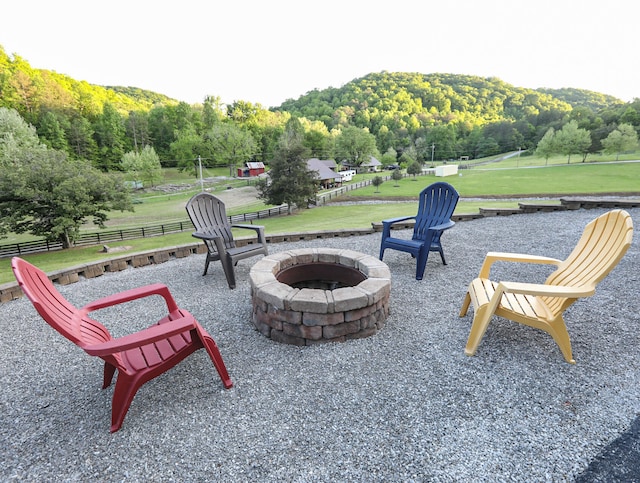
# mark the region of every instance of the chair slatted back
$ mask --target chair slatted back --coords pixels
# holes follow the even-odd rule
[[[438,182],[432,184],[420,192],[418,210],[414,227],[413,240],[425,240],[427,237],[428,229],[433,226],[450,221],[457,204],[459,197],[459,193],[450,184],[443,182]],[[436,238],[432,239],[435,243],[439,242],[440,234],[438,233]]]
[[[594,288],[620,261],[631,245],[633,233],[633,223],[630,215],[625,210],[612,210],[598,217],[587,225],[579,241],[571,253],[546,280],[544,284],[578,287],[589,287]],[[555,297],[542,297],[542,299],[553,313],[558,314],[575,300]]]
[[[226,248],[234,248],[235,244],[231,230],[231,226],[227,217],[224,203],[218,198],[208,193],[200,193],[195,195],[187,202],[186,209],[189,216],[197,231],[210,235],[219,236],[223,238]],[[215,245],[212,241],[206,241],[210,252],[215,253],[217,252]]]
[[[111,335],[103,325],[85,315],[62,296],[44,272],[21,258],[16,257],[12,258],[12,268],[15,276],[23,292],[32,303],[42,318],[52,327],[66,338],[81,347],[111,340]]]

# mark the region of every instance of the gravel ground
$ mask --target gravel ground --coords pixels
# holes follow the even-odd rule
[[[368,481],[574,481],[607,446],[630,428],[640,411],[640,312],[638,308],[639,254],[637,237],[622,262],[599,286],[595,296],[578,301],[565,313],[577,365],[568,365],[548,334],[501,319],[494,319],[474,358],[463,355],[472,315],[457,317],[467,284],[477,273],[486,251],[512,251],[565,258],[576,243],[585,224],[606,210],[597,209],[499,217],[459,223],[443,237],[448,266],[431,254],[423,282],[414,280],[415,263],[408,254],[390,251],[384,256],[392,274],[391,311],[386,327],[375,336],[349,342],[306,347],[283,345],[265,338],[252,328],[248,273],[255,259],[240,261],[237,267],[238,289],[229,291],[219,263],[202,278],[204,256],[198,255],[145,268],[131,269],[58,288],[77,306],[112,292],[156,282],[167,283],[180,305],[192,312],[217,341],[235,386],[225,391],[205,351],[200,351],[169,372],[146,384],[136,395],[120,432],[109,434],[112,388],[101,390],[102,361],[88,356],[41,321],[26,298],[0,305],[0,414],[1,480],[46,481]],[[98,312],[99,319],[117,336],[143,328],[159,316],[159,298]],[[345,247],[377,256],[380,234],[270,245],[271,252],[304,247]],[[493,278],[542,281],[549,267],[495,265]],[[640,209],[629,209],[635,220],[640,220]]]

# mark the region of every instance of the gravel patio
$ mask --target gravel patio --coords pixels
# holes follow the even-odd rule
[[[431,254],[423,281],[415,281],[415,261],[405,253],[387,251],[384,258],[392,274],[391,311],[384,328],[373,337],[307,347],[282,344],[264,337],[252,327],[249,270],[258,259],[241,260],[236,268],[238,288],[230,291],[218,262],[202,277],[204,254],[142,268],[129,269],[57,288],[77,306],[104,295],[158,281],[168,285],[179,304],[191,312],[216,340],[235,386],[225,391],[205,351],[199,351],[171,371],[144,385],[135,397],[120,432],[109,433],[112,389],[101,390],[102,364],[50,329],[25,298],[0,304],[0,435],[1,481],[211,481],[240,482],[391,481],[598,481],[612,480],[584,471],[612,441],[629,430],[640,413],[640,257],[638,237],[619,265],[599,286],[594,297],[578,301],[565,314],[576,364],[566,363],[554,341],[545,333],[501,319],[493,320],[474,358],[463,353],[473,315],[457,317],[468,282],[477,275],[486,251],[509,251],[565,258],[575,245],[585,225],[606,209],[580,210],[486,218],[459,223],[442,237],[448,266]],[[159,318],[164,304],[153,298],[95,314],[117,337],[142,328]],[[305,247],[346,248],[377,256],[380,233],[361,236],[271,244],[270,253]],[[550,267],[505,264],[495,266],[492,279],[543,281]],[[628,210],[638,227],[640,207]]]

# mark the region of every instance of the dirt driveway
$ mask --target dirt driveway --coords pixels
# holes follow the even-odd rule
[[[212,192],[215,196],[219,198],[224,202],[227,209],[254,203],[258,200],[258,194],[257,189],[253,186],[235,188]]]

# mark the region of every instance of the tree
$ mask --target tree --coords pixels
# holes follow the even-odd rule
[[[303,146],[303,132],[299,128],[299,122],[294,118],[287,123],[285,131],[281,137],[278,147],[271,162],[268,178],[259,180],[257,186],[260,198],[273,205],[287,204],[289,214],[291,214],[295,205],[298,209],[307,208],[309,199],[315,198],[318,188],[314,173],[307,168],[308,149]]]
[[[555,131],[553,128],[549,128],[542,138],[540,140],[537,145],[536,150],[536,154],[545,158],[545,165],[547,165],[549,157],[557,152],[557,149],[555,137]]]
[[[225,115],[222,102],[220,96],[206,96],[203,103],[203,123],[205,130],[209,130],[217,123],[221,122]]]
[[[336,139],[335,152],[335,157],[341,160],[346,160],[351,166],[359,166],[365,162],[369,162],[371,156],[376,156],[378,153],[376,145],[376,138],[366,130],[353,126],[348,126],[342,130]]]
[[[150,145],[151,141],[148,122],[148,113],[141,111],[130,111],[126,124],[127,134],[131,140],[134,150],[137,151],[144,146]]]
[[[58,117],[51,111],[46,111],[41,117],[38,130],[38,133],[42,142],[51,148],[61,150],[67,151],[68,147],[65,130],[63,128]]]
[[[215,163],[228,165],[230,170],[230,176],[234,176],[234,166],[250,159],[256,152],[256,144],[254,139],[250,133],[246,130],[238,127],[234,124],[230,123],[221,123],[215,125],[212,129],[207,132],[204,137],[204,145],[208,152],[204,157],[214,159]]]
[[[37,117],[36,113],[39,103],[38,87],[36,84],[36,78],[40,76],[28,63],[18,56],[14,56],[14,60],[13,65],[6,74],[3,72],[4,83],[2,95],[5,105],[15,109],[24,117],[32,121]]]
[[[417,161],[414,157],[413,158],[409,152],[405,151],[406,152],[403,152],[398,161],[400,162],[401,166],[406,167],[408,167],[415,162]]]
[[[491,138],[495,140],[499,147],[499,152],[503,152],[516,150],[523,145],[524,138],[520,132],[518,132],[514,123],[510,121],[502,121],[489,124],[483,129],[483,134],[485,138]]]
[[[141,182],[147,185],[153,186],[158,182],[162,180],[163,176],[159,158],[152,146],[145,146],[140,153],[133,151],[129,152],[124,155],[121,163],[123,171],[126,172],[129,179],[134,182]]]
[[[15,109],[8,109],[0,106],[0,167],[12,162],[15,154],[21,150],[26,149],[47,149],[40,142],[35,128],[26,122]]]
[[[414,147],[416,151],[416,159],[423,163],[429,161],[431,158],[431,145],[429,144],[424,136],[420,136],[415,139],[414,143]]]
[[[92,167],[89,162],[82,160],[70,160],[64,152],[44,149],[22,149],[14,155],[13,162],[0,166],[0,233],[28,233],[62,243],[63,248],[69,248],[79,233],[80,226],[89,218],[101,228],[107,219],[107,212],[114,210],[133,210],[129,193],[121,180],[113,175],[102,172]]]
[[[108,171],[117,168],[125,151],[124,144],[125,146],[126,131],[123,118],[113,105],[105,103],[102,114],[99,118],[95,126],[95,132],[98,141],[99,155],[99,165],[104,171]]]
[[[433,148],[434,159],[445,160],[445,159],[456,158],[456,145],[457,139],[455,129],[452,124],[435,126],[428,131],[427,140],[428,145],[432,146]]]
[[[389,147],[386,152],[382,155],[381,160],[380,160],[383,166],[387,166],[398,163],[397,162],[397,152],[391,147]]]
[[[170,146],[176,139],[176,135],[179,131],[174,120],[173,112],[169,107],[160,104],[155,106],[149,111],[147,120],[150,137],[153,141],[154,148],[159,155],[164,158],[169,157]]]
[[[602,142],[605,152],[610,153],[616,153],[616,160],[618,160],[621,152],[629,151],[638,147],[638,137],[636,132],[632,125],[628,124],[620,124],[617,129],[611,132]]]
[[[288,121],[291,117],[290,113],[280,112],[273,112],[264,108],[259,104],[253,104],[246,102],[236,102],[230,106],[227,106],[228,117],[231,122],[238,127],[247,131],[251,134],[256,144],[256,150],[253,156],[253,160],[257,161],[268,162],[277,148],[278,141],[283,132]]]
[[[420,163],[416,161],[413,161],[407,168],[407,174],[409,174],[413,176],[415,181],[416,179],[416,175],[421,174],[422,172],[422,167]]]
[[[583,163],[586,158],[588,150],[591,145],[591,137],[589,132],[584,129],[578,127],[577,121],[573,120],[565,124],[561,130],[556,133],[555,138],[557,144],[556,145],[560,153],[568,156],[568,163],[570,163],[570,158],[572,154],[583,154]]]
[[[178,168],[182,171],[186,171],[196,176],[198,175],[195,162],[201,154],[209,151],[204,146],[203,138],[193,131],[177,132],[177,138],[170,146],[170,155],[176,160]]]
[[[620,116],[619,120],[621,124],[629,124],[633,126],[640,125],[640,112],[638,109],[640,105],[638,105],[639,98],[636,98],[625,110]]]
[[[398,181],[402,179],[402,177],[403,177],[401,172],[400,169],[394,169],[391,176],[395,183],[394,186],[399,186],[398,183]]]
[[[376,176],[372,179],[372,183],[375,188],[376,188],[375,193],[379,192],[379,188],[383,183],[383,178],[380,176]]]
[[[304,130],[304,145],[309,149],[311,157],[316,157],[320,159],[327,159],[330,150],[331,138],[330,134],[325,124],[320,121],[314,121],[312,122],[304,118],[299,120]]]
[[[495,139],[491,137],[482,137],[475,147],[476,157],[486,157],[495,155],[500,153],[500,147]]]

